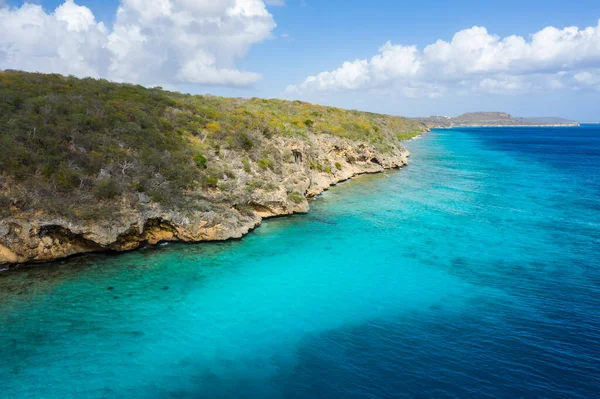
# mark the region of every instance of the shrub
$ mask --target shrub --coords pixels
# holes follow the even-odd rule
[[[218,186],[219,180],[216,178],[211,176],[207,176],[203,179],[202,183],[205,188],[217,188]]]
[[[263,126],[261,130],[264,137],[268,139],[272,138],[273,136],[273,132],[269,126]]]
[[[251,181],[247,183],[246,187],[247,191],[252,192],[256,190],[256,189],[260,189],[263,188],[264,184],[261,180],[256,179],[252,179]]]
[[[221,128],[219,124],[220,123],[212,122],[210,123],[208,123],[205,127],[207,130],[213,133],[215,133],[219,132]]]
[[[70,191],[77,187],[79,183],[78,177],[76,173],[72,170],[67,167],[63,167],[56,175],[57,188],[61,191]]]
[[[146,191],[146,186],[145,182],[137,182],[135,185],[135,189],[138,193],[142,193]]]
[[[339,162],[335,162],[335,166],[338,170],[342,170],[343,167],[341,163]]]
[[[294,192],[288,195],[288,198],[293,202],[297,204],[298,204],[302,203],[305,199],[305,197],[298,193]]]
[[[310,162],[310,168],[318,170],[319,172],[323,172],[327,170],[327,167],[323,165],[320,162],[316,161],[312,161],[314,162]]]
[[[253,192],[257,189],[263,189],[267,191],[272,191],[277,190],[279,186],[271,182],[267,183],[261,180],[258,179],[254,179],[249,182],[248,182],[246,186],[246,190],[249,192]]]
[[[410,132],[398,133],[396,134],[396,138],[401,141],[408,140],[413,138],[423,133],[419,130],[415,130]]]
[[[274,165],[274,162],[270,159],[266,158],[262,158],[264,159],[261,159],[257,162],[258,166],[262,168],[263,169],[272,169]]]
[[[250,137],[245,132],[241,132],[237,137],[238,142],[241,148],[248,151],[249,150],[253,148],[254,144]]]
[[[4,217],[8,217],[10,214],[10,206],[12,202],[10,198],[0,195],[0,216]]]
[[[203,154],[199,153],[194,156],[194,160],[197,167],[201,169],[206,169],[207,165],[207,159]]]
[[[251,167],[251,166],[250,162],[246,159],[244,159],[243,162],[243,169],[246,173],[250,174],[252,172]]]
[[[231,181],[218,181],[217,183],[217,187],[221,190],[226,192],[230,192],[234,189],[235,185],[235,183]]]
[[[305,125],[310,128],[311,127],[314,125],[314,121],[310,119],[306,119],[304,122],[304,126]]]
[[[121,189],[118,184],[115,180],[111,178],[107,178],[97,182],[93,189],[93,192],[96,197],[100,199],[112,199],[121,194]]]

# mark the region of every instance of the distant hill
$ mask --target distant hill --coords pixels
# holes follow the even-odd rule
[[[571,121],[563,118],[553,117],[539,117],[531,118],[515,117],[507,113],[499,112],[470,112],[455,117],[441,116],[433,116],[422,118],[415,118],[419,121],[424,123],[430,127],[451,127],[484,126],[518,126],[522,125],[541,126],[578,126],[577,122]]]

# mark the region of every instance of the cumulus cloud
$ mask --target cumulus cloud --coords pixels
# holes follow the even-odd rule
[[[579,83],[586,86],[590,86],[600,88],[600,68],[592,71],[586,71],[580,72],[574,75],[574,79]]]
[[[261,78],[260,74],[237,70],[235,62],[246,55],[252,45],[269,38],[276,25],[263,0],[158,0],[150,2],[143,0],[121,0],[112,30],[97,20],[90,9],[79,5],[73,0],[67,0],[51,13],[45,12],[41,6],[27,3],[18,8],[0,7],[0,68],[59,73],[108,78],[145,84],[174,84],[191,83],[215,85],[250,85]]]
[[[547,27],[526,38],[514,35],[503,38],[489,33],[484,27],[475,27],[457,32],[449,42],[441,40],[427,46],[421,51],[415,46],[394,45],[390,41],[381,47],[378,54],[369,59],[345,62],[338,69],[308,77],[301,84],[289,86],[288,92],[297,94],[310,91],[375,90],[385,88],[411,96],[417,93],[430,96],[439,96],[451,90],[485,92],[497,94],[516,94],[529,91],[555,90],[567,87],[576,88],[578,84],[598,85],[597,70],[589,70],[600,66],[600,20],[597,26],[583,29],[572,27],[561,29]]]

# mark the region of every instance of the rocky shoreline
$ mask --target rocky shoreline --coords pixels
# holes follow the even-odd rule
[[[329,135],[311,135],[301,140],[290,138],[278,138],[277,148],[283,152],[294,154],[285,164],[283,173],[266,175],[264,180],[273,186],[268,190],[257,190],[243,203],[236,201],[246,184],[241,168],[242,159],[230,159],[231,166],[240,163],[233,185],[226,191],[215,189],[211,194],[215,207],[208,212],[174,209],[167,209],[139,198],[137,206],[133,209],[124,205],[118,212],[118,217],[100,221],[86,221],[37,213],[23,214],[0,221],[0,266],[15,267],[22,264],[47,262],[85,253],[131,251],[146,245],[155,245],[161,242],[185,242],[190,243],[236,239],[243,237],[257,227],[267,218],[309,212],[309,199],[320,194],[332,186],[360,175],[377,173],[407,165],[410,154],[404,147],[397,145],[386,151],[380,151],[368,144]],[[313,167],[325,161],[338,166],[335,170],[327,170]],[[295,196],[290,193],[303,193],[303,196]]]

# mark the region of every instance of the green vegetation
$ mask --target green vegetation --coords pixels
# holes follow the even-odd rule
[[[293,202],[297,204],[304,202],[305,197],[298,193],[293,192],[295,193],[292,193],[288,194],[288,198]]]
[[[396,134],[396,138],[401,141],[409,140],[423,134],[423,130],[417,129],[414,130],[409,132],[399,133]]]
[[[315,161],[310,163],[310,168],[314,170],[318,170],[319,172],[323,172],[331,174],[332,172],[331,166],[327,164],[322,164],[317,161]],[[337,169],[341,169],[341,165],[340,163],[340,168]]]
[[[97,182],[93,188],[93,192],[98,198],[105,199],[111,199],[121,194],[120,188],[117,182],[111,178],[107,178],[109,179],[104,179]]]
[[[247,173],[249,174],[252,173],[252,170],[250,162],[246,159],[244,159],[243,162],[243,170]]]
[[[201,169],[206,169],[207,162],[207,158],[204,155],[200,154],[196,154],[194,157],[195,162],[197,167]]]
[[[274,163],[271,159],[267,158],[262,158],[264,159],[259,159],[257,163],[260,168],[265,169],[272,169],[274,165]]]
[[[253,179],[246,185],[246,189],[248,192],[252,192],[258,189],[262,189],[268,191],[273,191],[277,189],[276,185],[270,182],[266,182],[262,180],[257,179]]]
[[[123,206],[135,206],[139,193],[146,193],[152,201],[171,207],[186,206],[192,202],[205,203],[205,193],[215,191],[236,179],[236,174],[228,163],[232,153],[243,159],[243,164],[236,166],[236,170],[258,175],[266,170],[279,171],[283,159],[272,156],[275,136],[290,136],[301,139],[309,134],[328,134],[369,143],[382,151],[388,150],[395,140],[420,132],[421,123],[408,119],[321,106],[297,101],[250,99],[231,99],[212,96],[194,96],[134,85],[113,83],[109,81],[13,71],[0,72],[0,216],[7,216],[15,212],[39,210],[61,215],[94,218],[105,217],[109,208],[115,213]],[[317,169],[330,172],[332,166],[318,164]]]
[[[216,188],[219,182],[219,180],[215,177],[209,176],[205,176],[203,182],[203,186],[207,188]]]

